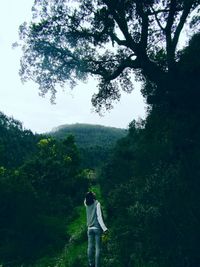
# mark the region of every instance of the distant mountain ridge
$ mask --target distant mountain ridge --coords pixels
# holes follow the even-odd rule
[[[81,147],[86,147],[101,146],[105,147],[105,146],[109,147],[114,145],[118,139],[119,139],[125,136],[127,132],[126,129],[112,127],[99,125],[87,124],[77,123],[75,124],[67,124],[63,125],[53,128],[51,132],[48,133],[48,135],[61,139],[65,138],[69,135],[71,134],[75,137],[75,141],[78,146]]]

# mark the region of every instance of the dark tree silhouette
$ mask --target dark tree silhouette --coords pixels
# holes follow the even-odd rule
[[[92,102],[98,112],[103,106],[107,109],[112,108],[112,101],[120,99],[120,89],[130,93],[134,87],[130,75],[135,72],[136,77],[151,84],[143,93],[149,103],[155,103],[169,101],[169,92],[173,90],[172,81],[177,72],[177,63],[179,59],[179,51],[178,46],[179,38],[184,26],[188,26],[193,34],[198,30],[199,20],[197,13],[200,2],[199,0],[126,0],[78,0],[74,1],[66,0],[56,0],[48,1],[35,1],[33,8],[33,18],[30,24],[24,23],[20,28],[20,36],[23,47],[23,54],[20,73],[23,80],[31,79],[38,83],[41,94],[44,95],[50,91],[54,102],[57,84],[63,86],[67,80],[71,86],[75,85],[77,80],[84,80],[90,75],[97,77],[99,82],[98,86],[99,92],[93,95]]]

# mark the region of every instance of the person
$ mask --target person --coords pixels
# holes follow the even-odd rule
[[[87,233],[88,237],[88,247],[87,251],[88,257],[88,261],[89,267],[100,267],[100,257],[101,241],[101,237],[102,233],[106,233],[109,231],[108,230],[104,223],[102,216],[101,207],[100,202],[96,200],[96,197],[94,192],[90,191],[91,192],[87,192],[85,198],[84,202],[86,209],[87,225],[88,229]]]

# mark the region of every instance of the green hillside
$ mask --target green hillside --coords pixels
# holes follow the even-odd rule
[[[126,136],[127,130],[123,129],[98,125],[84,124],[72,124],[70,125],[63,125],[53,129],[48,135],[57,139],[65,139],[68,135],[73,135],[76,143],[79,149],[81,159],[82,167],[85,168],[95,169],[99,167],[108,160],[111,150],[115,145],[118,140]]]
[[[126,131],[125,129],[110,127],[103,126],[99,125],[83,124],[76,123],[78,124],[70,124],[62,125],[53,129],[49,134],[54,137],[59,138],[65,138],[66,136],[71,134],[74,135],[76,143],[80,147],[102,146],[113,146],[117,140],[125,136],[126,135]]]

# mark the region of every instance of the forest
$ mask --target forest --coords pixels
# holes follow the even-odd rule
[[[122,129],[92,125],[68,125],[66,129],[62,127],[54,131],[44,134],[34,134],[29,130],[25,130],[21,122],[0,112],[0,144],[1,148],[0,169],[0,187],[1,209],[0,232],[1,230],[0,254],[1,264],[4,266],[38,265],[45,260],[45,264],[56,263],[61,256],[63,257],[63,249],[69,244],[76,234],[82,223],[81,243],[85,241],[86,233],[86,225],[85,218],[82,207],[85,194],[93,185],[94,189],[99,191],[99,183],[97,184],[96,174],[105,162],[105,154],[110,154],[117,140],[126,135],[126,131]],[[72,230],[77,220],[82,213],[81,221],[78,224],[78,229]],[[76,142],[76,138],[84,141],[84,153],[83,155],[81,142]],[[75,259],[76,254],[72,258],[72,264]],[[100,148],[103,152],[99,155]],[[67,266],[72,266],[70,262]],[[83,243],[84,250],[86,245]],[[83,257],[86,253],[82,252]],[[78,241],[80,232],[78,232]]]
[[[20,266],[25,263],[29,263],[47,255],[55,255],[64,245],[69,238],[66,229],[68,223],[74,215],[74,207],[81,203],[88,186],[87,176],[80,168],[80,164],[79,153],[74,141],[74,137],[70,135],[63,140],[59,141],[44,135],[35,135],[24,129],[19,121],[8,117],[4,114],[0,112],[0,142],[1,146],[0,177],[1,218],[0,223],[1,238],[0,245],[0,254],[1,264],[8,266]]]
[[[106,144],[107,157],[98,158],[98,146],[89,151],[89,147],[85,147],[87,154],[82,152],[73,133],[59,138],[47,134],[35,136],[31,131],[24,129],[21,123],[0,112],[0,186],[1,210],[0,229],[1,233],[0,250],[0,262],[1,266],[68,267],[87,267],[87,250],[86,221],[83,200],[86,192],[91,189],[95,191],[102,204],[109,235],[102,242],[102,267],[200,267],[200,251],[199,247],[200,233],[200,105],[200,45],[199,20],[200,0],[92,0],[74,0],[73,3],[67,0],[53,0],[51,1],[35,1],[32,9],[33,17],[31,23],[24,23],[20,26],[19,33],[23,54],[21,61],[20,76],[23,81],[32,80],[38,84],[41,96],[50,93],[54,103],[58,86],[64,87],[68,83],[72,88],[79,81],[86,81],[89,76],[96,77],[98,84],[98,92],[92,96],[92,104],[98,113],[112,109],[114,101],[120,101],[121,91],[131,93],[137,80],[142,84],[141,92],[148,106],[145,120],[132,120],[125,135],[116,140],[109,149]],[[185,38],[184,44],[179,43],[181,36]],[[88,162],[92,158],[98,160]]]
[[[94,169],[92,170],[99,168],[102,164],[108,160],[110,151],[114,146],[117,140],[123,137],[127,134],[127,130],[113,127],[107,127],[100,125],[85,124],[75,123],[77,124],[63,125],[55,128],[50,132],[48,134],[53,137],[57,139],[62,139],[66,137],[66,135],[73,135],[76,143],[79,149],[81,164],[82,168]]]

